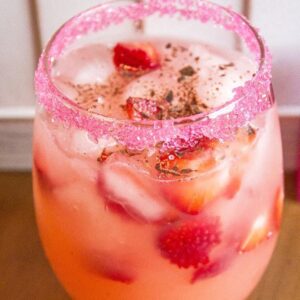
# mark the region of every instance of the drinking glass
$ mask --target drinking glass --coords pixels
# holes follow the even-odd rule
[[[277,111],[271,86],[271,57],[265,42],[245,18],[231,10],[206,1],[180,0],[153,1],[144,2],[110,1],[81,13],[64,24],[54,35],[41,55],[35,78],[37,106],[34,128],[34,156],[33,179],[36,217],[43,246],[52,268],[69,295],[75,299],[135,299],[192,300],[196,299],[219,300],[239,300],[247,297],[260,279],[269,261],[275,246],[280,225],[283,196],[281,139]],[[74,84],[69,82],[62,88],[54,79],[57,65],[66,53],[87,46],[101,43],[111,47],[122,40],[142,38],[150,41],[153,37],[185,39],[212,44],[222,51],[238,48],[250,58],[255,70],[244,84],[236,86],[226,101],[208,110],[178,118],[130,120],[100,113],[97,109],[98,102],[93,106],[86,106],[94,99],[89,92],[94,86],[87,80],[92,73],[98,76],[108,59],[105,55],[90,59],[74,55],[65,69],[67,79],[77,76],[82,82],[76,86],[78,95],[82,92],[86,97],[83,102],[74,101]],[[235,66],[230,64],[219,66],[218,72]],[[111,99],[96,99],[107,102]]]

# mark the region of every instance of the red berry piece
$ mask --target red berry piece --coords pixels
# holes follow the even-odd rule
[[[125,109],[128,115],[129,119],[134,120],[144,120],[146,119],[151,120],[162,119],[163,111],[163,106],[164,104],[159,103],[156,101],[141,98],[129,97],[126,102]]]
[[[275,195],[274,206],[274,214],[273,216],[275,229],[278,230],[280,229],[282,216],[283,207],[284,193],[283,188],[281,185],[277,190]]]
[[[208,265],[210,261],[209,255],[212,249],[218,245],[221,241],[220,223],[218,218],[204,218],[203,220],[179,222],[172,226],[168,226],[161,234],[158,241],[158,246],[163,256],[168,259],[172,263],[177,265],[181,268],[187,268],[191,267],[198,268],[203,265]]]
[[[242,253],[250,251],[254,249],[264,241],[271,237],[273,233],[272,234],[271,224],[267,216],[266,215],[262,215],[258,217],[257,218],[257,219],[253,221],[253,223],[246,237],[242,243],[239,250]]]
[[[209,176],[208,170],[213,170],[217,163],[216,161],[209,151],[195,151],[191,152],[187,152],[180,155],[172,153],[160,157],[159,167],[166,173],[175,170],[180,175],[194,176],[195,172],[206,173],[207,175],[200,178],[194,178],[188,181],[174,182],[165,183],[161,188],[163,194],[166,199],[181,211],[193,215],[197,214],[209,203],[218,199],[232,199],[240,188],[241,179],[241,175],[238,170],[229,170],[227,167],[212,171]]]
[[[192,140],[185,140],[179,137],[175,139],[172,141],[173,145],[172,146],[167,143],[165,144],[170,148],[174,148],[174,144],[176,144],[176,151],[180,152],[187,153],[200,150],[212,150],[218,146],[220,146],[220,143],[215,139],[210,139],[207,137],[203,136],[199,138],[191,141]]]
[[[131,73],[136,73],[154,70],[160,66],[159,57],[158,53],[153,46],[149,43],[118,43],[113,50],[113,60],[116,68],[120,71]]]

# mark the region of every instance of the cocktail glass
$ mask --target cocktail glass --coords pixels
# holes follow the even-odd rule
[[[142,3],[123,1],[111,1],[84,12],[70,20],[57,31],[42,54],[36,74],[37,110],[34,128],[34,165],[33,172],[36,216],[42,242],[53,270],[71,297],[75,299],[173,299],[231,299],[245,299],[261,277],[269,261],[275,246],[280,225],[283,195],[281,139],[277,112],[271,87],[271,61],[268,49],[256,30],[241,16],[226,8],[204,1],[146,1]],[[220,46],[224,41],[219,34],[238,36],[253,57],[256,69],[251,79],[233,91],[232,98],[208,111],[175,119],[161,120],[126,120],[103,115],[96,110],[89,110],[75,102],[70,91],[60,89],[53,80],[55,67],[60,58],[71,49],[95,43],[111,45],[128,38],[142,37],[151,40],[154,35],[182,38],[188,33],[201,40],[207,27],[219,33],[208,35],[209,42]],[[181,29],[174,32],[175,23]]]

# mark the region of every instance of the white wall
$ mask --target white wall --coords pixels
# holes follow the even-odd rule
[[[77,12],[102,2],[101,0],[62,0],[58,1],[50,0],[11,0],[9,1],[0,1],[0,35],[1,39],[0,54],[0,168],[29,168],[31,164],[31,133],[34,110],[33,74],[40,48],[45,45],[53,32],[65,21]],[[229,5],[239,12],[247,13],[253,23],[260,28],[272,50],[274,58],[274,85],[277,99],[280,107],[284,146],[286,169],[295,169],[298,144],[298,137],[300,133],[300,104],[299,100],[300,90],[300,1],[296,0],[283,1],[279,0],[215,0],[215,2],[228,6]]]

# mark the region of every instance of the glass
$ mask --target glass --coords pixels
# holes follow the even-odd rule
[[[42,54],[36,74],[37,110],[34,128],[34,162],[33,175],[36,216],[42,242],[51,266],[68,293],[75,299],[187,299],[246,299],[264,272],[275,246],[280,225],[283,196],[281,140],[277,111],[271,87],[271,61],[269,52],[262,39],[244,18],[228,9],[205,1],[147,1],[141,4],[124,1],[112,1],[89,10],[71,19],[57,31]],[[254,71],[242,85],[238,84],[228,98],[211,108],[165,119],[146,117],[131,103],[138,118],[131,120],[114,115],[114,111],[103,113],[100,104],[110,100],[93,94],[98,86],[89,83],[85,75],[89,72],[97,78],[112,57],[103,53],[95,61],[87,54],[77,55],[81,48],[101,43],[113,47],[117,42],[142,38],[155,43],[157,35],[167,42],[172,38],[199,42],[206,36],[209,43],[216,45],[222,54],[230,39],[239,40],[245,53],[247,47]],[[244,59],[244,55],[232,51],[235,63],[217,65],[218,76],[225,77]],[[178,78],[178,82],[195,74],[190,65],[180,73],[184,78]],[[170,90],[166,98],[173,98],[173,82],[169,80]],[[157,90],[164,84],[162,79],[154,83]],[[226,82],[230,87],[234,80],[230,76]],[[71,79],[76,77],[80,83],[74,84]],[[66,81],[57,82],[59,75]],[[142,99],[147,106],[152,103]],[[108,85],[109,94],[113,85]],[[172,48],[168,42],[165,48]]]

